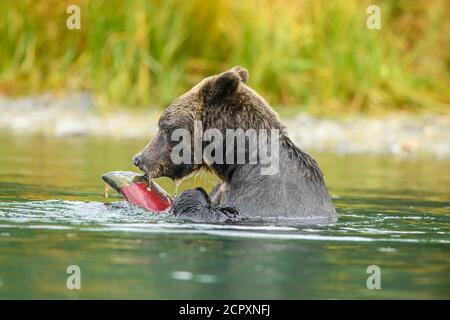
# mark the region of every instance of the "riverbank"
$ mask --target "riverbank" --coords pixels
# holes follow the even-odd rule
[[[342,154],[387,154],[403,156],[427,156],[442,159],[450,158],[450,116],[431,114],[398,114],[379,117],[354,116],[340,119],[321,118],[303,113],[283,119],[293,140],[304,150],[314,150]],[[63,96],[47,94],[33,97],[17,98],[0,97],[0,132],[7,132],[20,135],[41,135],[62,138],[66,137],[92,135],[116,138],[135,139],[149,138],[157,132],[156,122],[161,111],[156,109],[145,112],[121,112],[102,114],[95,111],[93,99],[90,94],[81,92]]]

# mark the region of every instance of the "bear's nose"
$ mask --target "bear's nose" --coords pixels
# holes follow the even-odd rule
[[[139,167],[141,163],[141,159],[139,155],[135,155],[132,160],[133,164],[138,167]]]

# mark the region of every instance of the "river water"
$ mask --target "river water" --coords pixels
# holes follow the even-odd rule
[[[335,225],[303,225],[276,223],[242,223],[231,225],[193,224],[180,222],[165,215],[155,215],[124,203],[116,193],[105,199],[103,193],[104,185],[100,177],[105,171],[134,170],[130,158],[147,142],[142,140],[112,140],[96,138],[52,138],[1,134],[0,139],[0,299],[20,298],[81,299],[85,298],[166,299],[323,299],[450,298],[450,161],[421,158],[399,158],[384,156],[345,156],[312,153],[321,166],[340,218]],[[209,174],[199,174],[183,181],[177,192],[198,185],[210,190],[216,179]],[[79,266],[81,290],[68,290],[67,285],[67,267]],[[172,181],[163,178],[156,181],[173,195],[176,188]],[[379,278],[381,289],[368,289],[367,282],[370,276],[369,285]],[[368,267],[374,265],[381,273],[368,272]]]

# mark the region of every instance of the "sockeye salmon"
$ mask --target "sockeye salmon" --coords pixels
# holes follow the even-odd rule
[[[154,182],[148,179],[145,175],[128,171],[116,171],[114,172],[105,173],[102,178],[105,182],[124,197],[128,202],[153,212],[160,212],[164,211],[172,205],[172,199],[167,192]],[[105,189],[105,196],[107,196],[107,189]]]

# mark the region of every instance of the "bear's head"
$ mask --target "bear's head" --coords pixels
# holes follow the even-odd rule
[[[194,126],[197,121],[201,121],[203,131],[212,128],[217,129],[223,132],[227,129],[241,129],[246,130],[250,128],[259,129],[282,128],[277,115],[259,95],[245,84],[248,78],[248,73],[244,68],[236,66],[225,72],[204,79],[190,90],[175,100],[162,114],[158,122],[159,129],[156,135],[133,159],[133,163],[151,178],[168,177],[174,180],[180,179],[201,168],[206,163],[195,163],[193,158],[194,150],[190,150],[192,161],[180,164],[174,163],[171,157],[172,151],[179,142],[178,140],[172,141],[172,137],[175,130],[180,129],[187,130],[192,140],[190,145],[194,147]]]

